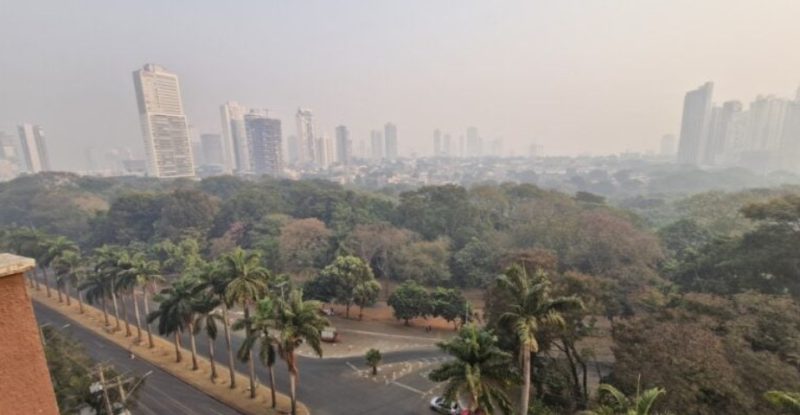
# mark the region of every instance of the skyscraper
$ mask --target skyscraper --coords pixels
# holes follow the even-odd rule
[[[453,153],[451,145],[451,135],[449,134],[444,134],[443,143],[443,156],[448,157],[452,157]]]
[[[441,157],[442,155],[442,139],[441,132],[439,129],[435,129],[433,135],[433,156],[436,157]]]
[[[204,164],[211,165],[224,166],[225,159],[223,149],[223,143],[221,135],[217,134],[202,134],[200,137],[201,151],[203,156]]]
[[[19,126],[18,129],[21,147],[21,151],[24,159],[27,171],[31,173],[37,173],[43,171],[47,171],[51,170],[48,153],[46,146],[45,136],[43,131],[40,126],[26,123]]]
[[[298,108],[296,115],[297,139],[295,143],[297,156],[295,162],[301,164],[314,163],[316,160],[315,151],[317,144],[315,139],[315,135],[313,121],[313,115],[312,111],[308,109]],[[290,154],[293,152],[290,148]]]
[[[697,89],[686,93],[684,103],[677,160],[679,163],[697,165],[702,161],[701,159],[704,153],[704,147],[708,138],[709,125],[711,120],[711,109],[713,89],[713,83],[708,82]]]
[[[177,177],[191,177],[195,175],[187,121],[183,109],[177,75],[167,72],[164,68],[154,64],[146,64],[143,68],[134,72],[133,76],[148,167],[148,172],[151,176],[168,178]]]
[[[333,152],[332,143],[328,136],[324,134],[319,134],[315,137],[314,144],[314,165],[322,169],[328,168],[332,161],[334,153]]]
[[[266,111],[252,111],[244,117],[248,140],[250,147],[250,152],[252,171],[257,174],[265,174],[273,176],[277,176],[281,175],[283,171],[282,156],[282,139],[281,124],[280,120],[269,118]]]
[[[469,127],[467,130],[466,155],[469,157],[480,157],[482,154],[482,145],[481,140],[476,127]]]
[[[249,146],[247,139],[244,117],[248,112],[247,108],[233,101],[229,101],[220,107],[221,115],[223,154],[225,158],[225,168],[226,172],[233,172],[242,173],[251,171],[250,161]]]
[[[372,130],[370,135],[371,139],[371,158],[374,160],[380,160],[384,158],[384,150],[383,145],[384,143],[381,131],[376,130]]]
[[[703,164],[714,165],[719,164],[726,149],[727,140],[734,116],[738,113],[742,111],[742,104],[737,101],[727,101],[721,107],[715,106],[712,108],[711,119],[709,123],[709,129],[707,142],[704,147]]]
[[[340,164],[345,165],[349,164],[352,156],[352,143],[350,138],[349,131],[345,125],[336,126],[336,161]]]
[[[396,125],[390,123],[386,123],[384,127],[385,149],[385,155],[387,159],[392,160],[397,160],[398,156],[398,146],[397,129]]]

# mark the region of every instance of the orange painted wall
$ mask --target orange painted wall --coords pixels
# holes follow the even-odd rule
[[[59,413],[40,337],[38,325],[34,315],[31,300],[27,293],[23,274],[15,274],[0,277],[0,317],[0,354],[0,414],[36,414],[55,415]]]

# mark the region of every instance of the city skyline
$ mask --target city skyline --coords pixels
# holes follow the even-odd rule
[[[799,82],[800,51],[769,46],[800,36],[794,17],[800,10],[799,3],[777,1],[755,8],[718,0],[696,4],[683,1],[660,5],[630,4],[625,7],[567,2],[552,4],[509,3],[503,7],[468,1],[456,8],[443,4],[408,3],[380,5],[282,3],[248,3],[225,15],[218,5],[200,1],[189,10],[176,4],[160,5],[158,14],[149,13],[147,5],[111,4],[88,0],[83,8],[56,2],[44,8],[39,2],[13,3],[4,8],[0,33],[5,37],[3,101],[0,105],[0,130],[11,132],[20,121],[31,120],[46,127],[51,138],[54,169],[84,168],[83,156],[69,154],[69,149],[91,147],[104,149],[130,147],[140,154],[140,137],[128,72],[143,62],[158,62],[181,76],[186,116],[198,133],[220,133],[218,106],[230,98],[265,106],[288,127],[297,107],[314,108],[319,130],[332,137],[336,125],[347,124],[354,143],[369,139],[370,130],[390,120],[402,128],[401,154],[431,147],[430,134],[436,128],[451,132],[454,144],[470,124],[478,127],[488,143],[503,137],[505,151],[523,155],[534,142],[551,155],[606,154],[657,149],[662,134],[678,134],[682,93],[707,79],[716,80],[718,100],[751,99],[758,94],[793,90]],[[97,22],[103,22],[104,37],[90,36],[88,29]],[[13,34],[24,32],[35,20],[37,31],[23,39]],[[403,30],[389,29],[378,22],[396,21]],[[84,120],[90,116],[96,128],[86,131]],[[227,39],[259,39],[262,43],[227,41]]]

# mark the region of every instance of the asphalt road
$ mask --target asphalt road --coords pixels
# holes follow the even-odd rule
[[[67,324],[71,325],[62,330],[83,344],[91,357],[98,362],[109,362],[114,366],[116,371],[122,373],[129,372],[141,377],[148,372],[153,371],[139,388],[136,407],[130,411],[137,415],[162,415],[166,414],[185,415],[234,415],[240,413],[149,363],[140,359],[130,359],[129,354],[126,350],[79,326],[62,315],[34,302],[35,314],[40,325],[48,323],[55,327],[62,327]]]

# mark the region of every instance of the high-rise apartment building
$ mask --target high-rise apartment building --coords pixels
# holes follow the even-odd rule
[[[349,131],[347,127],[343,125],[337,126],[335,131],[336,137],[336,162],[343,165],[347,165],[350,163],[352,156],[352,140],[351,142]]]
[[[195,173],[187,121],[183,110],[179,84],[177,75],[166,71],[163,67],[153,64],[146,64],[143,68],[134,72],[133,76],[149,174],[156,177],[172,178],[177,177],[193,177]]]
[[[384,142],[383,140],[382,133],[378,130],[372,130],[370,135],[371,141],[371,159],[376,160],[380,160],[384,158],[384,150],[383,146]]]
[[[697,89],[686,93],[684,101],[679,144],[677,159],[679,163],[697,165],[701,163],[705,145],[708,137],[709,126],[711,119],[711,111],[713,88],[713,83],[708,82]]]
[[[325,170],[332,163],[334,154],[332,143],[328,136],[324,134],[318,134],[314,141],[314,165]]]
[[[467,130],[466,153],[466,156],[471,157],[480,157],[482,154],[482,145],[481,140],[476,127],[469,127]]]
[[[244,117],[248,141],[250,145],[250,163],[253,173],[258,174],[265,174],[273,176],[278,176],[283,173],[282,152],[282,139],[281,124],[280,120],[269,118],[266,111],[252,111]]]
[[[441,157],[442,155],[442,135],[440,129],[435,129],[433,135],[433,156],[436,157]]]
[[[222,138],[225,171],[229,173],[233,172],[244,173],[251,171],[250,160],[249,147],[244,119],[244,117],[249,111],[246,107],[233,101],[229,101],[220,107],[221,114]]]
[[[388,160],[398,160],[398,145],[397,128],[395,124],[391,123],[386,123],[384,127],[385,149],[385,155]]]
[[[737,101],[727,101],[720,107],[715,105],[712,109],[709,125],[709,130],[706,143],[704,147],[703,163],[709,165],[714,165],[719,163],[722,159],[725,152],[732,120],[736,114],[742,111],[742,104]]]
[[[294,144],[297,156],[293,163],[302,164],[314,163],[317,159],[315,152],[317,146],[313,122],[313,113],[310,109],[298,108],[296,115],[297,138]],[[293,152],[290,145],[290,154],[294,153]]]
[[[218,134],[201,134],[200,138],[201,150],[205,164],[210,165],[224,166],[225,161],[222,137]]]
[[[20,147],[25,164],[26,170],[31,173],[37,173],[43,171],[47,171],[51,170],[44,132],[40,126],[26,123],[19,126],[18,129],[20,141]]]
[[[449,134],[444,134],[443,141],[443,146],[442,150],[443,152],[443,156],[448,157],[452,157],[453,153],[451,145],[451,135]]]

